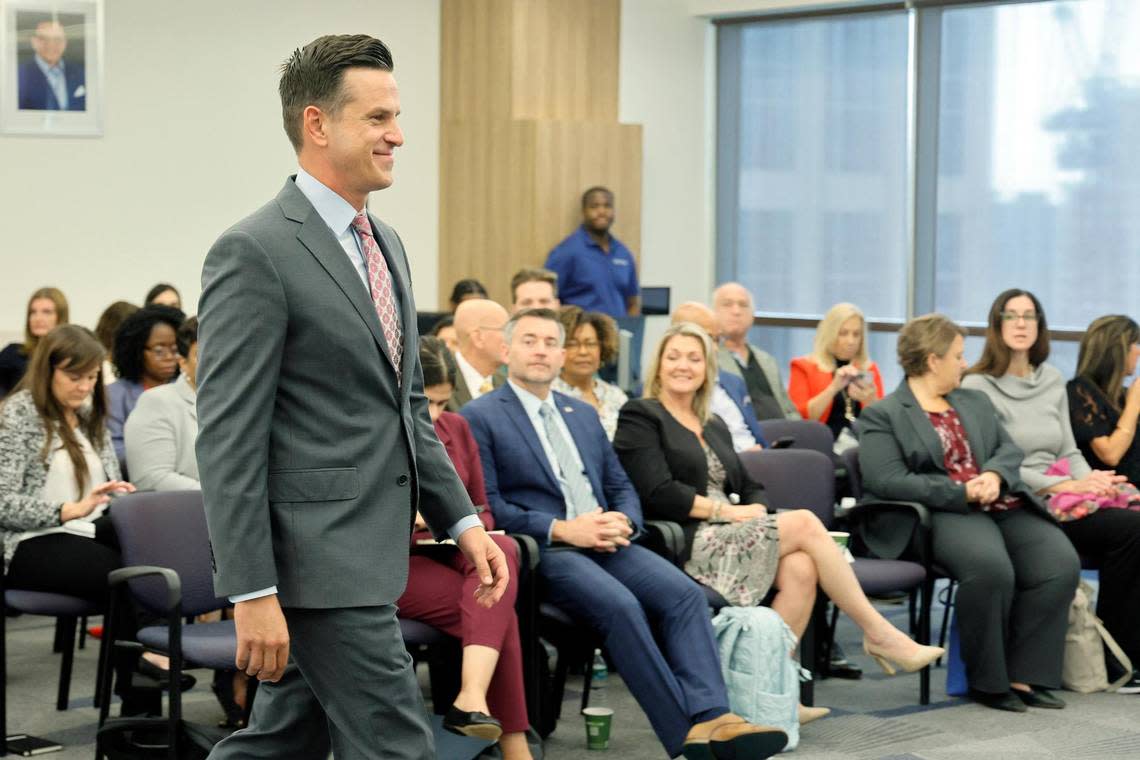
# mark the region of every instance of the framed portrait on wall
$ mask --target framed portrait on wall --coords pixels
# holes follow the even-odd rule
[[[0,0],[0,131],[5,133],[50,136],[98,136],[102,135],[103,97],[103,0]]]

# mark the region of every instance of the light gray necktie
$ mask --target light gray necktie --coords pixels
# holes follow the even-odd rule
[[[569,442],[564,437],[555,420],[556,411],[544,403],[540,408],[540,415],[543,419],[546,436],[554,453],[563,479],[566,483],[569,499],[566,507],[567,519],[571,519],[591,511],[597,506],[592,494],[591,486],[586,476],[578,466]]]

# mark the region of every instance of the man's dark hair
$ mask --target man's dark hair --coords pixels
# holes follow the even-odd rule
[[[144,373],[144,355],[151,331],[156,324],[166,323],[177,333],[185,318],[184,312],[174,308],[155,304],[143,308],[131,315],[123,322],[115,336],[112,354],[112,360],[117,376],[136,383],[141,381]]]
[[[327,35],[318,38],[294,52],[282,66],[279,87],[284,128],[295,150],[299,152],[303,145],[302,130],[302,113],[307,106],[312,105],[331,115],[336,115],[347,101],[343,86],[343,71],[356,67],[393,71],[394,65],[390,50],[383,42],[367,35]]]
[[[176,332],[176,342],[179,355],[184,359],[188,359],[192,347],[198,340],[198,318],[194,315],[185,320]]]
[[[596,193],[602,193],[606,195],[612,204],[614,200],[614,193],[609,189],[603,186],[592,186],[583,193],[581,200],[582,209],[586,208],[591,196]]]
[[[531,282],[545,282],[551,285],[554,297],[557,298],[558,294],[558,288],[557,283],[558,277],[556,273],[550,270],[543,268],[525,268],[520,270],[513,276],[510,284],[512,303],[517,303],[517,289],[520,285]]]
[[[487,288],[477,279],[469,278],[459,280],[454,286],[449,299],[453,312],[461,302],[471,295],[483,299],[489,299]]]

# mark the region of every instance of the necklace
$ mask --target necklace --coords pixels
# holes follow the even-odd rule
[[[854,422],[856,418],[854,410],[853,401],[845,389],[841,393],[844,400],[844,416],[848,422]]]

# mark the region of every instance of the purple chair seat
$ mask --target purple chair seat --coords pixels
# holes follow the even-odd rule
[[[876,596],[884,593],[915,588],[924,580],[926,574],[922,565],[913,562],[897,560],[871,559],[855,558],[852,568],[863,591],[869,596]]]
[[[202,667],[220,670],[233,670],[236,648],[236,634],[234,620],[225,620],[217,622],[182,626],[182,655],[187,667]],[[139,642],[150,648],[160,652],[168,652],[168,626],[151,626],[139,630],[137,636]]]
[[[8,607],[28,614],[55,616],[82,617],[88,615],[96,615],[101,613],[101,607],[87,600],[72,596],[54,593],[20,590],[6,590],[4,594],[5,602]]]

